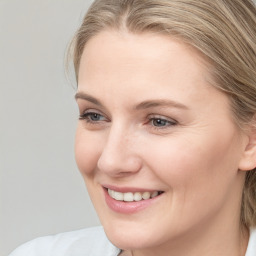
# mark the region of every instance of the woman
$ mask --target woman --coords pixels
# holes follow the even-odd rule
[[[73,58],[78,86],[76,96],[80,114],[76,137],[75,153],[77,163],[103,227],[83,230],[35,240],[18,249],[11,255],[131,255],[138,256],[163,255],[252,256],[256,255],[256,158],[256,130],[255,123],[256,101],[256,8],[251,0],[212,0],[97,0],[92,5],[74,39]]]

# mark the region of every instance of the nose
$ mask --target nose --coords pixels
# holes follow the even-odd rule
[[[138,136],[136,140],[136,135],[132,132],[121,128],[121,127],[116,125],[111,127],[106,136],[105,144],[103,142],[103,148],[97,163],[99,170],[105,173],[110,176],[115,177],[129,176],[137,172],[141,169],[142,162],[137,150],[137,144]]]

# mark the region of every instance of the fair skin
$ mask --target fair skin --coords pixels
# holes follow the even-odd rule
[[[233,120],[227,96],[210,85],[205,60],[194,50],[184,44],[169,37],[148,33],[136,35],[123,31],[103,31],[89,40],[85,47],[81,60],[78,81],[77,101],[81,117],[78,123],[75,150],[77,164],[83,176],[91,198],[108,238],[118,247],[124,250],[125,255],[145,256],[166,255],[183,256],[187,255],[192,256],[240,256],[245,254],[249,234],[244,235],[239,223],[241,198],[245,173],[244,171],[251,167],[247,151],[250,140],[249,136],[241,132]],[[160,192],[156,197],[136,202],[124,202],[108,196],[107,189],[123,193],[134,192]]]

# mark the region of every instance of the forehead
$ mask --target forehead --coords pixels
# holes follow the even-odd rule
[[[196,50],[181,42],[173,39],[168,36],[146,33],[137,35],[126,32],[114,31],[103,31],[89,40],[84,49],[81,59],[78,81],[78,88],[84,85],[97,84],[97,86],[104,82],[118,83],[120,87],[129,84],[129,86],[134,84],[138,90],[146,82],[148,88],[156,86],[160,89],[159,84],[164,85],[173,86],[173,79],[177,86],[193,82],[194,84],[205,83],[208,78],[208,74],[207,70],[209,65]]]
[[[118,74],[131,73],[143,73],[147,68],[155,71],[155,73],[163,73],[167,72],[178,75],[185,74],[188,76],[193,73],[193,75],[198,74],[201,78],[205,79],[209,73],[205,71],[209,66],[205,59],[195,49],[176,39],[170,38],[169,36],[152,34],[153,33],[133,34],[128,32],[111,30],[109,31],[103,31],[89,40],[85,46],[81,59],[79,74],[78,78],[79,82],[84,75],[89,79],[89,75],[95,75],[93,73],[109,75],[113,77],[116,75],[113,71],[114,67],[118,72]]]
[[[126,31],[109,30],[105,30],[94,36],[86,43],[82,56],[82,59],[86,57],[86,55],[88,59],[92,54],[96,53],[99,55],[111,57],[121,57],[126,58],[126,62],[130,57],[146,58],[150,58],[158,60],[166,55],[169,51],[179,51],[180,46],[182,46],[184,50],[195,57],[201,61],[204,61],[204,65],[208,64],[204,59],[203,55],[197,50],[193,47],[183,42],[181,39],[172,37],[168,35],[158,33],[148,32],[141,33],[137,34]],[[98,50],[95,53],[94,50]],[[112,54],[114,50],[114,56]],[[106,48],[108,51],[106,52]]]

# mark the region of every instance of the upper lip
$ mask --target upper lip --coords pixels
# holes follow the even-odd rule
[[[139,192],[149,192],[160,191],[162,190],[154,189],[141,188],[135,187],[130,187],[126,186],[120,187],[112,185],[103,185],[102,184],[103,188],[113,190],[117,192],[127,193],[128,192],[134,192],[132,193]]]

